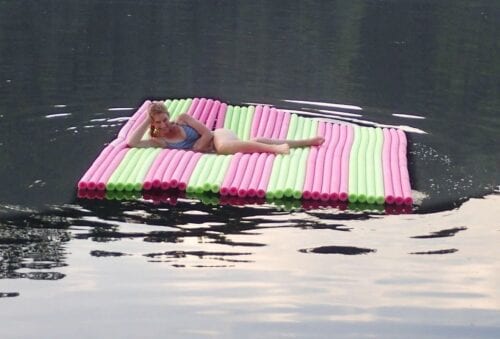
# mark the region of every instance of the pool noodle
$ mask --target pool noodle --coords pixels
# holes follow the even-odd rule
[[[273,132],[272,130],[271,138],[275,139],[279,139],[279,137],[284,118],[284,112],[281,110],[276,110],[276,121],[274,125]]]
[[[297,120],[298,118],[296,114],[292,114],[290,119],[289,128],[287,134],[286,139],[293,139],[294,134],[295,135],[297,124]]]
[[[374,159],[376,155],[374,151],[375,151],[376,137],[374,128],[368,128],[367,133],[368,131],[368,144],[366,154],[366,191],[367,193],[366,200],[368,204],[374,204],[376,200],[375,195],[375,187],[376,185],[375,180],[375,176]]]
[[[321,147],[325,147],[324,144],[321,146],[313,146],[309,154],[307,162],[306,173],[306,177],[303,188],[303,197],[306,199],[310,199],[312,196],[313,185],[315,176],[316,158],[317,160],[319,150]],[[326,133],[326,122],[322,121],[318,123],[318,130],[317,134],[324,137]]]
[[[234,108],[233,106],[229,105],[225,114],[225,118],[223,126],[226,130],[227,129],[231,130],[232,126],[232,124]]]
[[[204,110],[207,103],[207,99],[205,98],[201,98],[198,103],[197,107],[194,110],[192,114],[193,118],[200,120],[201,114],[203,110]]]
[[[288,112],[284,112],[284,117],[282,125],[280,129],[280,132],[278,136],[278,139],[282,140],[285,139],[289,128],[290,120],[290,115]]]
[[[105,170],[103,172],[99,179],[97,181],[97,189],[101,191],[107,190],[106,189],[107,183],[109,179],[113,173],[117,168],[128,151],[128,149],[126,148],[122,148],[112,160]]]
[[[367,198],[367,192],[366,161],[368,141],[368,127],[360,127],[360,135],[361,135],[359,148],[358,150],[357,167],[358,165],[357,178],[357,185],[358,194],[357,201],[361,203],[365,203]]]
[[[240,121],[241,115],[241,107],[239,106],[234,106],[233,111],[230,127],[229,128],[237,135],[238,135],[239,119]]]
[[[171,187],[171,179],[173,174],[175,170],[178,166],[180,160],[185,152],[184,150],[175,150],[177,151],[171,158],[168,162],[167,166],[165,167],[163,171],[163,176],[162,174],[157,172],[159,174],[158,177],[161,177],[161,184],[162,189],[166,189],[170,187]]]
[[[214,156],[214,162],[206,179],[203,184],[203,190],[206,191],[211,191],[213,186],[213,184],[217,179],[218,176],[222,169],[223,164],[225,159],[225,155],[221,155],[217,156]],[[216,193],[218,192],[213,192]]]
[[[141,190],[143,186],[144,178],[146,175],[151,165],[155,159],[155,158],[161,151],[161,149],[151,149],[151,150],[143,163],[141,163],[141,167],[138,170],[135,179],[134,183],[133,181],[134,189],[135,191]]]
[[[232,155],[223,155],[224,159],[220,170],[214,182],[212,182],[211,189],[212,193],[218,193],[220,190],[225,176],[227,172],[232,159]]]
[[[212,107],[214,104],[214,100],[212,99],[208,99],[203,110],[200,115],[199,120],[201,122],[206,125],[208,118],[211,112]]]
[[[129,171],[123,174],[124,176],[122,182],[124,186],[124,190],[129,191],[129,192],[134,190],[134,185],[133,183],[138,172],[145,162],[153,148],[141,148],[138,153],[137,159],[131,167]]]
[[[166,149],[164,149],[160,151],[160,152],[155,158],[144,179],[143,187],[145,190],[149,190],[153,188],[153,182],[155,173],[160,165],[162,161],[164,156],[170,151]],[[158,188],[160,185],[159,179],[155,188]]]
[[[333,158],[332,169],[332,179],[330,183],[330,199],[334,200],[334,201],[339,199],[340,187],[340,179],[342,170],[341,167],[341,163],[342,151],[344,147],[346,141],[347,131],[347,125],[339,125],[339,140],[334,152]]]
[[[207,160],[207,154],[202,154],[193,171],[188,181],[187,185],[186,192],[191,193],[196,192],[196,189],[200,178],[200,174],[203,170],[205,164]]]
[[[190,158],[182,175],[177,186],[179,190],[185,190],[187,187],[187,183],[197,163],[202,155],[201,153],[194,153]]]
[[[339,124],[330,124],[333,126],[329,127],[332,129],[331,136],[331,140],[328,145],[325,156],[323,179],[322,185],[320,191],[320,198],[323,202],[329,200],[331,192],[330,190],[332,178],[333,170],[333,165],[334,155],[335,151],[338,146],[340,133],[339,132]]]
[[[214,124],[217,118],[217,114],[220,108],[221,104],[221,102],[217,100],[213,102],[213,104],[210,112],[207,118],[205,125],[211,130],[214,128]]]
[[[258,157],[259,157],[259,153],[252,153],[249,158],[248,163],[245,170],[247,173],[246,175],[242,175],[243,178],[239,187],[237,195],[240,197],[245,197],[248,195],[249,185],[253,176],[258,176],[258,174],[255,170],[256,165]]]
[[[194,189],[196,193],[201,194],[205,191],[204,186],[206,182],[208,177],[213,169],[214,166],[213,166],[216,156],[215,154],[207,154],[203,157],[206,159],[202,165],[203,167],[201,170],[198,174],[198,179],[196,180],[196,184],[194,185]],[[198,164],[197,167],[201,166],[201,164]]]
[[[109,145],[103,149],[99,155],[94,161],[90,167],[81,178],[78,183],[78,188],[82,190],[87,188],[88,184],[87,183],[91,178],[95,172],[106,158],[114,147]]]
[[[231,184],[235,176],[237,167],[240,160],[243,154],[241,153],[236,153],[232,158],[230,165],[223,182],[220,189],[220,194],[223,195],[228,195],[229,193],[229,187]]]
[[[146,100],[125,124],[121,129],[119,133],[118,132],[118,137],[121,138],[125,139],[133,126],[135,121],[147,110],[151,102],[148,100]]]
[[[262,105],[257,105],[255,109],[254,117],[252,121],[251,134],[250,133],[251,138],[255,138],[258,134],[258,130],[261,123],[261,119],[262,115],[263,107]]]
[[[221,103],[218,113],[217,117],[216,124],[215,128],[222,128],[224,125],[225,121],[226,113],[228,109],[228,105],[225,103]]]
[[[249,106],[247,109],[247,116],[245,120],[245,123],[242,136],[242,140],[250,140],[251,132],[251,126],[254,115],[255,107],[253,106]]]
[[[276,120],[276,110],[273,106],[273,109],[272,107],[268,116],[268,120],[266,120],[266,124],[265,125],[266,127],[263,133],[264,133],[263,136],[267,138],[271,138]]]
[[[265,161],[266,163],[267,154],[265,153],[260,153],[257,160],[254,173],[253,174],[252,179],[249,184],[248,186],[248,190],[247,194],[249,197],[253,197],[257,195],[257,191],[259,183],[262,179],[264,169]]]
[[[122,176],[124,178],[128,172],[128,168],[132,167],[135,164],[130,160],[136,159],[138,152],[138,148],[129,149],[125,157],[111,177],[106,186],[107,189],[110,190],[114,189],[122,191],[124,188]]]
[[[269,184],[270,179],[274,161],[275,159],[275,155],[273,154],[265,154],[267,155],[262,175],[258,185],[256,195],[260,198],[264,198],[266,195],[266,190]]]
[[[326,152],[328,145],[322,145],[319,149],[317,157],[315,161],[316,161],[314,174],[314,178],[311,193],[311,199],[317,200],[320,198],[322,183],[324,179],[322,174],[324,170],[325,166],[325,158]],[[332,124],[326,124],[324,134],[325,132],[324,138],[329,141],[331,139],[332,129]]]
[[[383,140],[383,133],[381,128],[375,128],[376,141],[374,155],[375,180],[375,199],[377,204],[383,204],[385,200],[384,195],[384,183],[382,162],[383,154],[382,150]]]
[[[243,106],[238,114],[238,121],[232,123],[235,123],[235,127],[236,133],[238,137],[240,140],[244,140],[243,133],[244,135],[243,131],[246,118],[247,120],[248,115],[248,111],[247,107]]]
[[[300,180],[296,180],[292,195],[295,199],[300,199],[302,196],[302,190],[301,190],[304,184],[306,173],[306,169],[308,156],[310,152],[311,151],[303,150],[301,156],[297,173],[297,176],[302,179]]]
[[[400,206],[404,200],[402,196],[402,192],[400,176],[399,163],[399,138],[397,133],[394,129],[390,129],[391,137],[392,140],[391,145],[391,170],[393,182],[393,187],[395,198],[395,203]]]
[[[278,178],[280,170],[283,157],[282,153],[277,155],[276,154],[272,167],[272,169],[267,188],[266,195],[267,198],[272,199],[275,197],[275,193],[276,185]]]
[[[189,108],[186,113],[187,114],[191,116],[193,116],[193,114],[195,111],[199,103],[200,99],[198,98],[193,98],[193,99]]]
[[[273,193],[275,198],[279,198],[280,200],[283,196],[284,194],[284,187],[286,182],[288,178],[291,167],[290,164],[291,156],[289,155],[283,155],[282,157],[280,169]],[[292,150],[291,152],[295,153],[296,150]]]
[[[164,155],[162,161],[158,167],[153,177],[153,186],[156,187],[159,182],[159,187],[164,190],[168,189],[170,187],[170,183],[167,181],[163,181],[163,174],[165,170],[170,163],[173,156],[180,150],[174,149],[168,151],[168,153]]]
[[[243,173],[245,172],[248,162],[250,155],[251,154],[243,154],[235,170],[235,174],[233,180],[229,186],[229,195],[234,196],[238,195],[238,188],[240,184],[243,179]]]
[[[286,178],[285,183],[282,188],[284,196],[289,198],[293,196],[295,186],[298,179],[299,179],[297,175],[297,171],[300,166],[300,161],[303,149],[301,148],[297,148],[292,150],[287,158],[289,158],[289,165]]]
[[[102,175],[113,161],[113,160],[120,151],[125,148],[125,144],[120,144],[120,145],[113,147],[99,165],[97,169],[96,169],[87,183],[87,189],[92,190],[96,189],[101,190],[106,189],[101,186],[103,185],[99,185],[99,180],[102,176]]]
[[[350,202],[356,202],[358,199],[358,177],[357,179],[358,171],[358,153],[360,141],[360,126],[354,126],[353,137],[353,143],[349,158],[348,167],[349,165],[348,186],[348,198]]]
[[[384,187],[385,200],[389,205],[395,202],[394,192],[392,184],[391,155],[391,148],[392,140],[390,132],[387,128],[384,128],[383,131],[384,140],[383,145],[383,165]]]
[[[269,116],[270,106],[266,105],[263,108],[261,116],[261,122],[259,125],[257,132],[255,136],[256,137],[265,137],[264,131],[265,131],[268,119],[269,119]],[[261,123],[263,122],[265,122],[266,123]]]
[[[170,187],[175,188],[177,188],[178,185],[181,177],[190,160],[194,154],[194,152],[190,150],[185,152],[184,152],[181,159],[172,176],[170,180]]]
[[[404,200],[403,203],[406,205],[411,206],[413,203],[411,188],[410,183],[409,173],[407,165],[407,159],[406,155],[407,151],[407,139],[405,133],[400,130],[396,130],[400,140],[399,153],[400,175],[402,186],[402,192]]]

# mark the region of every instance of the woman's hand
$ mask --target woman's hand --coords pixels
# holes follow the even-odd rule
[[[209,132],[202,135],[200,137],[195,143],[193,146],[193,151],[200,152],[206,152],[204,153],[212,152],[214,148],[213,143],[213,135],[209,130]]]

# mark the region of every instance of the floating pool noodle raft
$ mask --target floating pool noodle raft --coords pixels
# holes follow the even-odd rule
[[[406,156],[407,140],[403,131],[394,129],[365,127],[348,124],[335,124],[312,118],[305,118],[267,105],[247,106],[228,105],[217,100],[204,98],[169,99],[164,102],[173,120],[182,114],[190,114],[212,130],[223,127],[232,130],[242,141],[257,138],[290,139],[304,139],[319,135],[325,138],[324,145],[291,149],[290,154],[280,155],[265,153],[225,155],[204,154],[186,150],[151,148],[128,148],[126,138],[146,119],[150,101],[145,101],[120,130],[116,139],[105,147],[77,184],[79,190],[103,190],[119,192],[174,188],[196,194],[218,193],[222,196],[243,198],[248,197],[275,199],[307,199],[321,201],[346,201],[367,204],[384,204],[409,205],[413,203]],[[148,131],[143,138],[148,138]]]

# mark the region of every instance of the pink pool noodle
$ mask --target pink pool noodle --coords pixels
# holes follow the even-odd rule
[[[229,195],[235,196],[238,194],[238,190],[242,181],[247,167],[248,161],[250,157],[250,154],[243,154],[241,158],[235,171],[234,180],[230,183],[229,188]]]
[[[169,163],[165,169],[161,182],[161,184],[162,188],[167,187],[167,188],[172,187],[171,183],[171,179],[172,175],[177,167],[180,160],[185,152],[184,150],[180,150],[170,159]]]
[[[407,159],[406,155],[407,149],[407,141],[405,133],[401,130],[397,130],[397,135],[398,133],[400,143],[399,146],[399,154],[400,174],[401,180],[402,190],[404,201],[403,201],[405,205],[413,205],[413,200],[411,194],[411,190],[409,174],[407,164]]]
[[[391,144],[392,140],[390,131],[384,127],[383,132],[384,141],[383,139],[383,149],[382,158],[383,168],[384,188],[385,200],[388,204],[392,204],[395,200],[392,182],[391,159]]]
[[[125,139],[134,124],[142,115],[149,107],[149,106],[151,102],[152,101],[146,100],[124,125],[118,134],[118,137],[124,138]]]
[[[261,178],[257,190],[257,197],[261,198],[265,198],[266,191],[270,178],[272,172],[273,164],[275,158],[275,154],[267,154],[267,156]]]
[[[254,115],[252,122],[251,132],[250,137],[253,138],[257,136],[258,129],[260,124],[262,115],[263,107],[262,105],[257,105],[255,110]]]
[[[322,182],[327,179],[323,177],[323,173],[325,164],[325,159],[326,151],[330,142],[332,130],[330,123],[327,127],[325,123],[325,132],[324,136],[326,140],[324,144],[319,147],[318,155],[316,159],[316,163],[315,167],[311,198],[317,201],[320,197],[322,184]]]
[[[393,187],[395,198],[395,202],[398,206],[402,204],[404,200],[402,194],[401,182],[399,166],[399,156],[398,152],[399,146],[399,140],[397,132],[394,129],[390,129],[391,139],[392,140],[391,145],[391,171],[393,178]]]
[[[343,125],[339,126],[340,131],[338,143],[335,149],[333,157],[332,172],[333,174],[330,186],[330,199],[335,200],[339,199],[340,186],[341,164],[342,151],[344,147],[346,141],[347,131],[347,126]]]
[[[237,193],[239,197],[245,197],[248,195],[249,185],[251,180],[253,176],[258,176],[259,173],[255,171],[256,163],[259,156],[259,153],[252,153],[249,158],[246,167],[241,175],[242,179]]]
[[[170,151],[166,149],[164,149],[158,154],[153,162],[146,175],[143,181],[143,187],[145,190],[149,190],[153,188],[153,187],[158,188],[160,184],[159,180],[156,180],[156,186],[153,185],[154,177],[156,172],[158,168],[161,164],[165,155]]]
[[[142,111],[141,111],[137,118],[132,123],[132,125],[123,138],[126,139],[134,131],[147,119],[149,119],[148,113],[147,112],[148,110],[146,109]]]
[[[264,168],[266,159],[268,154],[266,153],[260,153],[256,162],[255,168],[252,179],[248,186],[248,189],[247,194],[249,197],[253,197],[257,195],[257,191],[260,180],[261,182],[262,175]]]
[[[203,110],[200,115],[199,120],[201,122],[205,125],[211,112],[211,109],[214,103],[214,100],[212,99],[208,99]]]
[[[332,124],[334,125],[329,127],[332,129],[331,136],[331,140],[328,145],[325,156],[323,179],[321,190],[320,198],[323,202],[329,200],[331,191],[330,190],[332,176],[338,176],[333,171],[333,160],[335,151],[338,146],[339,136],[339,124]]]
[[[109,166],[109,165],[113,160],[120,150],[124,149],[125,145],[123,143],[119,145],[114,147],[103,160],[99,166],[92,175],[92,176],[87,183],[87,189],[93,190],[97,188],[97,186],[101,187],[103,187],[98,185],[98,182],[102,175],[106,170]]]
[[[286,112],[284,112],[284,117],[280,132],[278,136],[278,138],[282,140],[286,139],[287,134],[291,117],[290,113]]]
[[[90,180],[92,176],[106,158],[111,151],[114,147],[110,145],[107,145],[101,152],[97,158],[96,158],[91,166],[82,177],[79,181],[78,184],[78,189],[82,189],[80,190],[86,189],[88,185],[88,181]]]
[[[354,138],[354,131],[352,126],[346,126],[346,133],[347,131],[346,141],[342,150],[341,162],[340,185],[339,196],[339,200],[343,201],[347,201],[348,197],[348,186],[349,166],[349,162],[350,154]]]
[[[206,120],[205,124],[211,131],[214,127],[214,122],[215,122],[217,118],[217,114],[219,110],[221,103],[220,101],[216,100],[213,104],[211,108],[210,112]]]
[[[316,146],[312,146],[307,161],[306,174],[303,189],[303,197],[306,199],[310,199],[312,196],[314,177],[316,171],[316,167],[318,154],[320,147]],[[325,135],[326,126],[325,122],[321,121],[318,125],[317,130],[318,130],[317,134],[323,136]]]
[[[261,119],[261,122],[257,131],[256,137],[265,137],[265,132],[267,123],[268,120],[269,122],[269,116],[270,106],[266,105],[263,108]],[[266,122],[266,123],[262,123],[262,122]]]
[[[168,152],[163,153],[162,159],[161,162],[156,169],[155,173],[153,174],[152,181],[152,185],[155,189],[160,187],[163,189],[168,189],[167,185],[163,183],[162,182],[163,173],[170,162],[171,158],[176,154],[178,150],[167,149]]]
[[[279,138],[280,132],[282,125],[284,117],[284,112],[281,110],[276,110],[275,114],[276,116],[276,122],[275,122],[273,130],[270,137],[276,139]]]
[[[241,153],[236,153],[231,160],[231,162],[229,166],[229,168],[221,185],[220,192],[221,195],[228,195],[229,193],[229,187],[233,181],[234,180],[238,164],[243,154]]]
[[[177,188],[184,191],[187,187],[187,183],[199,159],[200,159],[203,154],[201,153],[194,153],[192,157],[190,159],[184,171],[180,180],[179,181]]]
[[[207,103],[207,99],[205,98],[201,98],[199,101],[197,106],[192,115],[195,119],[200,120],[201,115],[204,110]]]
[[[127,148],[121,148],[118,153],[114,156],[112,160],[103,172],[99,179],[98,178],[96,188],[99,190],[103,191],[106,189],[106,185],[109,179],[121,162],[127,153],[129,149]]]
[[[266,121],[265,125],[265,129],[263,133],[263,137],[267,138],[271,138],[272,136],[273,131],[275,127],[277,115],[276,113],[276,109],[274,108],[272,108],[269,113],[268,118],[264,121]]]
[[[175,188],[178,186],[181,177],[187,165],[194,153],[193,151],[188,151],[183,153],[181,160],[179,162],[177,167],[173,173],[171,177],[170,183],[170,187]]]
[[[194,98],[192,101],[190,106],[187,112],[185,113],[192,116],[196,109],[200,100],[199,98]]]
[[[225,117],[227,109],[227,105],[226,103],[222,103],[220,106],[218,114],[215,128],[223,128],[224,124]]]

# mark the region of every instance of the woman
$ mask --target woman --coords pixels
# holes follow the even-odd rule
[[[319,146],[324,142],[324,138],[319,136],[314,138],[301,140],[281,140],[265,138],[255,138],[249,141],[243,141],[238,138],[235,133],[230,130],[221,128],[214,131],[209,130],[206,126],[196,119],[189,115],[185,114],[180,115],[175,123],[169,121],[169,114],[167,109],[163,102],[156,101],[151,104],[148,111],[149,119],[146,119],[130,136],[127,141],[130,147],[156,147],[182,149],[189,149],[200,152],[215,152],[219,154],[252,153],[256,152],[261,153],[265,153],[288,154],[290,148],[309,146]],[[141,140],[148,127],[150,132],[150,139]]]

